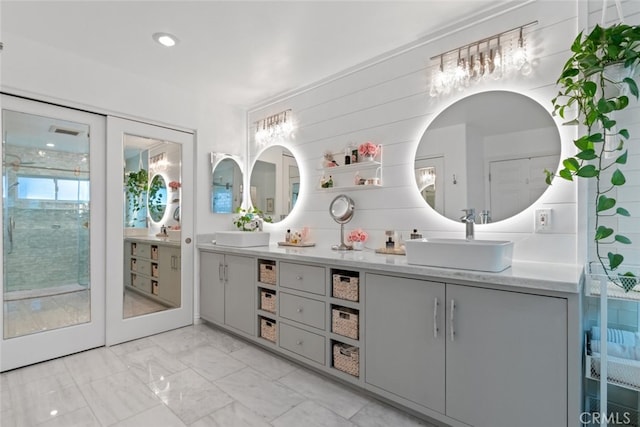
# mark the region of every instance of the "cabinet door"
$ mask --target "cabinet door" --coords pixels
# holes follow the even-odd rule
[[[226,273],[225,297],[224,302],[225,324],[240,330],[251,335],[255,335],[256,315],[255,317],[256,289],[255,285],[257,270],[255,259],[248,257],[229,255],[225,255]]]
[[[224,324],[224,293],[224,255],[220,254],[201,251],[200,254],[200,314],[203,319],[221,324]]]
[[[373,274],[366,274],[365,283],[365,308],[366,312],[365,329],[366,349],[365,368],[365,379],[367,383],[444,414],[445,406],[445,355],[444,318],[445,284]],[[434,331],[434,318],[437,329]]]
[[[476,427],[547,426],[567,426],[567,307],[565,299],[447,284],[447,316],[446,415]],[[451,321],[451,300],[455,305]]]
[[[181,273],[180,266],[181,262],[180,255],[180,248],[164,246],[158,246],[158,265],[159,271],[158,275],[159,281],[158,296],[166,301],[170,302],[175,307],[179,307],[181,298]]]

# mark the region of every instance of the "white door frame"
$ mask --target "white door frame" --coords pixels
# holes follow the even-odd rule
[[[112,116],[107,116],[107,201],[107,255],[107,290],[106,294],[107,310],[106,346],[112,345],[192,324],[193,320],[193,300],[194,286],[193,274],[194,245],[193,237],[194,223],[194,164],[195,138],[193,133],[181,131]],[[123,139],[125,134],[140,136],[182,144],[181,183],[181,262],[181,307],[135,317],[123,319],[124,235],[123,206],[124,161],[123,150]]]
[[[2,108],[21,112],[88,124],[90,129],[90,242],[90,302],[91,318],[89,322],[51,330],[0,340],[0,372],[105,345],[105,275],[106,205],[104,177],[106,173],[105,150],[105,117],[100,115],[32,100],[28,100],[3,94],[0,96]],[[0,297],[3,309],[0,318],[0,331],[4,331],[4,291]],[[0,263],[0,280],[3,280],[3,263]],[[0,119],[0,135],[5,134]],[[0,233],[1,240],[4,233]]]

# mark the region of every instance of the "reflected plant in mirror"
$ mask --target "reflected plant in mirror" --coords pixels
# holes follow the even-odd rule
[[[160,175],[155,175],[151,181],[151,185],[149,186],[148,197],[148,207],[150,218],[155,222],[161,221],[166,210],[167,202],[167,187],[164,178]]]
[[[463,209],[474,208],[476,212],[485,212],[484,220],[500,221],[518,214],[536,202],[548,188],[545,182],[545,169],[556,170],[560,158],[561,142],[558,128],[550,113],[536,101],[521,94],[505,91],[488,91],[466,97],[445,108],[430,124],[420,140],[415,157],[414,170],[417,188],[423,200],[439,214],[458,222]]]

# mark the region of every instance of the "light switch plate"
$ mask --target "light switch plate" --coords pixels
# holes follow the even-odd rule
[[[549,230],[551,226],[551,209],[535,209],[535,232],[539,233],[540,232],[544,232]]]

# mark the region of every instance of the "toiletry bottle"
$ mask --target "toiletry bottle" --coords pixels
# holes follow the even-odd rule
[[[333,187],[333,182],[332,177],[330,174],[328,181],[326,183],[327,188],[329,188]]]
[[[349,146],[347,145],[345,148],[345,165],[349,165],[351,162],[351,150]]]
[[[287,229],[285,236],[285,242],[289,243],[291,239],[291,234],[290,229]]]
[[[392,238],[393,237],[389,237],[387,242],[386,243],[386,249],[393,249],[395,248],[395,244]]]
[[[418,233],[417,229],[413,229],[413,231],[410,236],[411,239],[420,239],[422,238],[422,234],[420,233]]]

